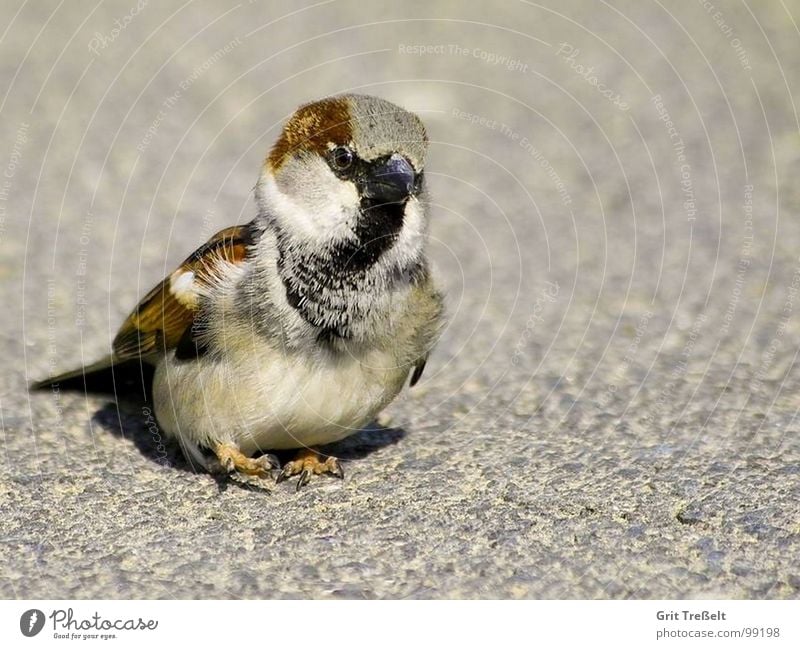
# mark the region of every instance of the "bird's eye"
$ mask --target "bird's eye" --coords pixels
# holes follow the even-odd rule
[[[354,158],[354,153],[350,148],[342,146],[332,150],[331,154],[331,158],[334,168],[340,171],[347,170],[353,164]]]

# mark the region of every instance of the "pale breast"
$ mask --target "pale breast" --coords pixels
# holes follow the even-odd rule
[[[371,421],[380,410],[391,402],[401,389],[409,371],[408,367],[399,367],[393,353],[375,350],[360,354],[333,354],[314,357],[303,355],[285,355],[265,346],[259,348],[227,353],[224,362],[180,362],[170,358],[158,366],[154,382],[154,396],[157,416],[166,432],[205,446],[222,441],[236,442],[247,455],[260,450],[296,448],[333,442],[352,434]]]

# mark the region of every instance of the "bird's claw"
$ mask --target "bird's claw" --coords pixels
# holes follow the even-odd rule
[[[280,467],[280,463],[274,455],[268,454],[261,455],[257,458],[250,458],[244,455],[237,447],[232,444],[225,443],[219,445],[214,449],[221,471],[228,474],[236,472],[247,475],[253,475],[262,478],[268,477],[271,471]]]
[[[298,475],[296,490],[298,491],[309,482],[312,476],[326,473],[341,479],[344,479],[344,471],[338,459],[332,456],[327,456],[324,461],[316,451],[309,449],[302,449],[294,460],[287,462],[277,477],[276,482],[280,483],[293,476]]]

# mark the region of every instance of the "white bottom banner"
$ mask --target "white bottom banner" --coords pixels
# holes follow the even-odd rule
[[[0,602],[0,647],[25,647],[46,646],[181,647],[193,642],[231,646],[238,642],[258,647],[315,645],[356,647],[402,646],[505,646],[556,647],[564,645],[630,647],[683,646],[799,647],[800,603],[791,601],[302,601],[4,601]]]

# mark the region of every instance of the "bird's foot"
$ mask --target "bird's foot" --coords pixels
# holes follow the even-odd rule
[[[276,482],[281,482],[295,475],[299,475],[296,489],[298,490],[309,482],[312,475],[329,474],[339,478],[344,478],[344,472],[338,459],[332,456],[325,456],[324,460],[317,451],[307,448],[299,451],[294,460],[287,462],[278,476]]]
[[[243,454],[236,445],[229,443],[222,443],[215,446],[214,451],[219,463],[218,470],[225,473],[231,473],[235,472],[243,474],[256,476],[262,478],[268,477],[272,469],[280,468],[280,464],[274,455],[266,454],[256,458],[250,458]]]

